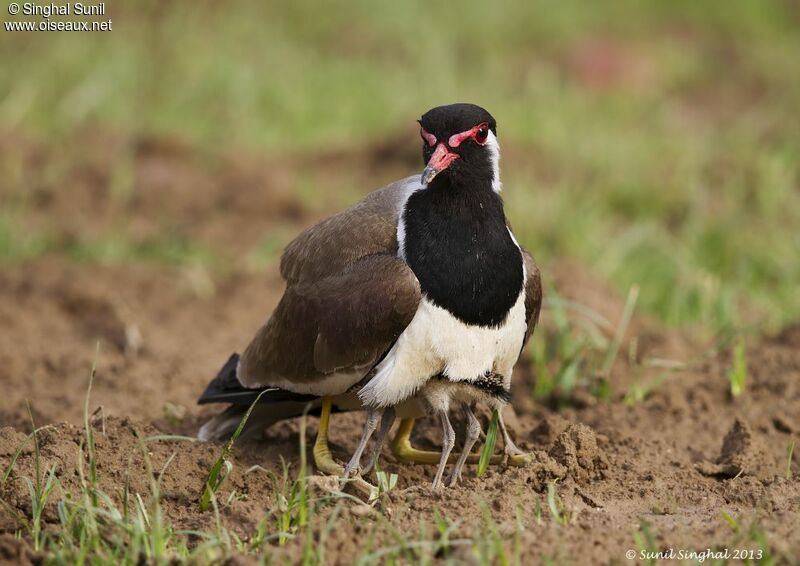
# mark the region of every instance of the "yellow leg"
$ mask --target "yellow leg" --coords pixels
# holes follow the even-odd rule
[[[437,452],[418,450],[411,445],[410,436],[416,419],[402,419],[397,432],[391,444],[391,451],[398,460],[404,463],[431,464],[438,464],[441,454]],[[508,465],[519,467],[527,465],[531,460],[528,454],[508,456]],[[479,454],[472,453],[468,456],[466,462],[470,464],[477,464],[480,458]],[[494,455],[491,459],[491,464],[501,464],[505,460],[503,455]],[[447,462],[452,463],[456,461],[458,454],[453,454]]]
[[[391,444],[391,451],[398,460],[404,463],[438,464],[440,459],[440,453],[429,451],[418,450],[411,445],[410,437],[416,419],[410,419],[402,419],[400,423],[396,434]]]
[[[328,475],[340,477],[344,477],[344,467],[337,463],[333,458],[328,445],[328,433],[332,401],[331,397],[323,397],[318,431],[313,450],[314,461],[317,470]],[[370,500],[377,496],[377,489],[367,482],[360,478],[352,478],[347,480],[348,483],[352,483],[358,490],[367,495]]]
[[[330,397],[323,397],[321,412],[319,420],[319,427],[313,450],[314,460],[316,467],[319,471],[329,475],[342,476],[344,472],[343,467],[333,460],[328,444],[328,433],[330,416],[332,401]]]

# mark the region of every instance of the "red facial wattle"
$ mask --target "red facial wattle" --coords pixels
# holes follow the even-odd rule
[[[469,130],[453,135],[449,138],[448,143],[449,146],[454,148],[460,146],[466,139],[472,139],[480,145],[484,145],[487,141],[489,128],[488,123],[484,122],[475,126]]]
[[[442,171],[448,168],[455,160],[459,158],[458,154],[451,152],[444,143],[439,143],[428,162],[422,175],[421,182],[426,185],[437,175]]]
[[[432,134],[421,128],[420,134],[430,147],[437,146],[430,158],[422,175],[421,181],[425,186],[429,183],[441,172],[448,168],[454,161],[460,157],[457,153],[450,151],[450,148],[457,148],[467,140],[471,139],[481,146],[486,144],[488,140],[489,130],[489,126],[487,122],[483,122],[466,131],[452,135],[448,140],[447,144],[443,143],[437,143],[437,138]]]
[[[424,128],[420,128],[420,133],[421,137],[428,143],[428,145],[432,147],[436,145],[437,140],[436,136],[428,132]]]

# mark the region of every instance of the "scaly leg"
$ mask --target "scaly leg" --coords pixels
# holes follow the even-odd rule
[[[412,430],[416,419],[410,418],[408,419],[402,419],[395,436],[391,444],[391,450],[394,456],[400,461],[404,463],[435,464],[439,462],[441,454],[436,452],[419,450],[413,447],[410,440]]]
[[[498,409],[499,425],[504,441],[504,454],[502,460],[504,465],[508,465],[521,467],[526,465],[532,461],[532,455],[525,452],[516,446],[510,436],[502,416],[502,411]]]
[[[319,427],[313,450],[314,459],[316,467],[319,471],[329,475],[340,476],[344,473],[343,467],[333,460],[328,444],[328,435],[329,423],[332,401],[331,397],[322,397],[321,413],[319,419]]]
[[[391,444],[391,450],[394,456],[401,462],[411,464],[435,464],[439,462],[441,454],[430,451],[420,450],[412,446],[410,439],[414,424],[415,419],[402,419],[393,440]],[[526,454],[525,456],[512,456],[508,461],[508,465],[515,466],[525,466],[529,461]],[[474,453],[468,455],[465,464],[477,464],[480,456]],[[492,464],[502,464],[505,456],[494,455],[491,460]]]
[[[363,473],[369,473],[376,465],[381,453],[384,444],[395,418],[395,411],[393,407],[386,408],[381,419],[381,426],[376,439],[376,443],[374,447],[372,456],[367,465],[363,470]]]
[[[380,415],[377,409],[373,407],[368,407],[366,420],[361,438],[358,445],[349,462],[345,467],[344,472],[345,477],[350,477],[353,472],[360,474],[360,463],[362,455],[368,442],[376,428]]]
[[[432,485],[432,489],[437,490],[443,488],[442,477],[455,442],[455,433],[449,419],[448,410],[439,410],[439,415],[441,420],[443,433],[443,442],[441,455],[439,463]]]
[[[462,451],[447,482],[448,487],[455,486],[461,479],[461,475],[462,469],[467,459],[471,452],[472,448],[479,437],[481,432],[481,427],[480,423],[474,414],[472,409],[469,405],[465,405],[464,410],[467,420],[466,434]]]

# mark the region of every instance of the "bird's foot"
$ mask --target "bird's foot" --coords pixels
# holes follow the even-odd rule
[[[331,409],[331,401],[330,397],[324,397],[322,401],[322,405],[319,424],[319,428],[313,448],[313,456],[315,465],[318,471],[325,474],[341,478],[346,476],[345,469],[337,462],[333,458],[328,443],[328,434],[329,420]],[[346,477],[345,482],[351,485],[371,501],[377,498],[378,489],[360,478],[347,479]]]
[[[318,471],[327,475],[343,478],[342,485],[350,485],[369,501],[376,499],[378,492],[377,487],[367,482],[360,477],[350,477],[346,469],[333,459],[329,448],[326,441],[318,442],[314,445],[313,452],[315,466]]]
[[[511,466],[518,467],[525,467],[533,461],[533,454],[525,452],[512,443],[505,445],[502,461],[502,466],[507,467]]]
[[[424,464],[429,465],[438,464],[442,453],[425,450],[416,449],[410,442],[411,431],[413,427],[413,419],[409,419],[402,422],[391,444],[391,450],[393,455],[399,462],[409,464]],[[477,464],[480,458],[480,454],[472,451],[468,456],[465,463],[470,464]],[[503,464],[505,457],[497,454],[491,457],[490,463],[494,465]],[[516,456],[509,459],[509,465],[516,466],[521,466],[526,465]],[[452,453],[447,462],[451,464],[455,463],[458,456]]]
[[[318,471],[328,475],[340,477],[344,475],[345,471],[343,467],[337,462],[333,458],[326,441],[318,441],[315,444],[313,450],[314,462]]]
[[[343,473],[344,478],[356,477],[360,477],[362,472],[360,462],[351,460],[344,468]]]
[[[447,487],[453,487],[457,485],[462,479],[461,469],[456,472],[455,469],[448,479],[447,483]]]
[[[378,487],[357,476],[358,477],[342,478],[341,482],[343,487],[351,485],[362,495],[366,498],[369,504],[378,498],[379,492]]]
[[[379,452],[371,457],[366,466],[361,469],[361,475],[368,475],[376,466],[377,462],[379,458]]]
[[[400,462],[408,464],[438,464],[440,458],[440,454],[432,451],[420,450],[409,444],[405,446],[394,446],[392,451],[394,455]]]

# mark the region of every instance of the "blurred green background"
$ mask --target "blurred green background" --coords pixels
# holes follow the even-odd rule
[[[202,172],[222,157],[241,154],[291,162],[304,203],[331,202],[327,194],[346,185],[339,206],[392,179],[377,166],[348,178],[346,156],[379,143],[419,149],[413,121],[431,106],[465,100],[486,106],[498,119],[507,212],[521,241],[534,251],[543,267],[563,257],[576,259],[611,281],[623,296],[632,284],[641,285],[640,307],[671,324],[690,324],[717,333],[745,326],[772,329],[800,317],[800,65],[800,4],[794,1],[552,2],[537,1],[461,2],[294,2],[141,0],[105,3],[112,33],[0,33],[0,128],[3,154],[0,158],[0,259],[7,264],[54,254],[84,261],[199,263],[212,270],[243,249],[223,250],[176,235],[168,219],[145,241],[117,222],[86,235],[78,229],[66,240],[54,237],[52,224],[27,222],[38,205],[29,193],[39,186],[82,191],[80,182],[65,181],[75,162],[86,160],[85,133],[100,130],[118,140],[177,139],[197,157],[195,166]],[[124,151],[98,158],[109,171],[100,187],[112,194],[138,189],[137,170]],[[257,248],[245,252],[270,260],[300,226],[265,223]],[[309,156],[341,150],[344,163],[335,182],[304,175]],[[34,145],[43,159],[33,160],[18,145]],[[421,165],[408,162],[408,174]]]

